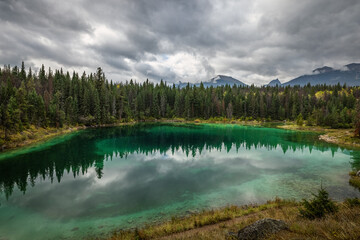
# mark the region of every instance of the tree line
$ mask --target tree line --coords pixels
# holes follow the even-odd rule
[[[179,88],[175,84],[169,85],[162,81],[156,84],[147,80],[141,84],[132,80],[121,83],[116,83],[107,80],[100,66],[95,73],[83,74],[65,72],[61,69],[53,71],[49,68],[47,72],[43,64],[36,75],[30,67],[27,72],[23,62],[21,67],[5,65],[0,71],[0,126],[4,131],[2,138],[7,138],[9,134],[23,131],[33,125],[37,127],[61,127],[65,125],[83,125],[87,126],[139,120],[167,118],[203,119],[218,120],[229,119],[279,121],[288,120],[295,121],[299,124],[326,126],[334,128],[356,128],[356,135],[360,134],[360,88],[337,85],[331,86],[326,85],[285,87],[223,86],[205,88],[202,83],[199,87],[188,84],[185,88]]]

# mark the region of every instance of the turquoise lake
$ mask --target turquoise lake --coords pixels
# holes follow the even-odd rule
[[[299,200],[310,197],[322,184],[333,199],[339,201],[349,197],[360,197],[360,192],[348,184],[348,172],[360,164],[360,151],[344,149],[318,140],[318,134],[289,131],[271,128],[213,124],[157,124],[138,124],[130,126],[89,129],[54,139],[38,145],[0,154],[0,240],[11,239],[80,239],[88,237],[105,236],[117,229],[138,227],[148,223],[155,223],[196,211],[236,204],[261,203],[276,197]]]

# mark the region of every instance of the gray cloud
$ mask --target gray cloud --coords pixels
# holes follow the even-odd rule
[[[156,69],[149,64],[143,63],[139,63],[135,65],[135,70],[139,72],[148,79],[151,79],[157,82],[159,82],[162,80],[166,81],[167,82],[173,82],[177,80],[179,80],[174,72],[172,72],[170,68],[166,67],[167,66],[163,67],[163,66],[158,69]]]
[[[163,79],[169,82],[186,81],[205,81],[217,74],[231,75],[248,83],[262,84],[274,78],[286,81],[324,65],[339,66],[352,62],[359,62],[360,56],[359,46],[360,32],[360,2],[356,0],[289,1],[285,0],[226,1],[214,0],[187,1],[143,0],[102,1],[88,0],[53,2],[42,0],[27,1],[23,0],[1,0],[0,8],[0,64],[19,65],[23,60],[29,65],[40,67],[41,62],[53,68],[61,67],[83,71],[93,71],[99,66],[103,67],[109,79],[116,81],[124,81],[132,78],[142,82],[148,78],[154,81]]]

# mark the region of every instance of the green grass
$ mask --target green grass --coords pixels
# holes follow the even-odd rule
[[[321,134],[319,138],[320,139],[324,141],[338,145],[343,147],[360,148],[360,138],[354,136],[354,129],[332,129],[328,127],[314,126],[305,126],[307,125],[299,126],[297,125],[293,122],[289,122],[286,124],[282,125],[278,125],[277,127],[282,129],[298,131],[315,132]]]
[[[110,239],[150,239],[157,238],[198,228],[219,223],[240,217],[249,215],[261,212],[270,209],[274,209],[279,208],[283,206],[295,206],[299,205],[293,201],[288,201],[277,199],[274,201],[270,201],[265,204],[261,205],[240,206],[231,206],[219,209],[212,210],[208,211],[204,211],[199,213],[193,214],[184,218],[180,218],[174,217],[170,221],[157,225],[149,226],[133,231],[121,231],[115,232]]]
[[[354,171],[349,173],[350,177],[349,182],[350,185],[359,189],[360,192],[360,177],[356,176],[356,172]]]
[[[52,128],[48,127],[46,128],[31,126],[28,128],[21,132],[17,133],[10,134],[8,140],[1,139],[0,146],[3,150],[7,150],[17,148],[34,144],[42,142],[61,135],[70,133],[76,131],[83,127],[74,127]],[[0,136],[5,135],[1,129]]]
[[[286,222],[289,226],[289,230],[285,230],[273,235],[268,236],[268,239],[360,239],[360,228],[357,226],[360,221],[360,205],[358,199],[351,199],[341,203],[335,203],[339,210],[335,214],[330,214],[323,218],[314,220],[307,219],[299,216],[298,210],[300,203],[278,200],[259,206],[239,207],[234,206],[216,210],[203,212],[181,219],[175,219],[159,225],[149,226],[133,231],[119,231],[114,233],[109,239],[113,240],[124,239],[217,239],[226,239],[227,232],[236,232],[242,228],[253,223],[259,219],[268,218],[280,219]]]

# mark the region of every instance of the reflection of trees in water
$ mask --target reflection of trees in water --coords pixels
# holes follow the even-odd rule
[[[281,131],[269,133],[274,130],[251,128],[233,128],[186,125],[180,125],[185,128],[167,128],[162,125],[156,125],[160,128],[151,128],[155,125],[148,124],[117,128],[105,128],[85,131],[69,140],[40,151],[36,151],[14,157],[0,162],[0,190],[4,192],[7,198],[12,194],[15,184],[24,194],[28,185],[34,186],[36,178],[50,179],[52,183],[55,177],[59,183],[65,172],[72,172],[74,177],[85,174],[90,167],[94,167],[99,178],[103,175],[104,160],[116,155],[122,158],[133,153],[151,154],[155,152],[166,153],[169,149],[173,153],[182,149],[186,156],[200,154],[205,150],[209,151],[214,150],[220,151],[225,149],[228,153],[234,146],[240,154],[241,148],[250,149],[264,148],[271,150],[280,147],[283,152],[309,149],[310,152],[314,148],[321,151],[326,151],[330,149],[335,152],[338,148],[329,148],[327,144],[314,140],[313,135]]]
[[[351,163],[350,161],[353,170],[356,171],[360,170],[360,151],[352,151],[351,154]]]
[[[197,153],[201,154],[205,150],[214,150],[219,151],[224,150],[227,152],[234,148],[238,153],[243,148],[247,150],[262,148],[273,150],[280,147],[285,154],[288,151],[295,151],[308,149],[310,152],[314,149],[321,151],[326,151],[330,150],[333,154],[339,149],[336,147],[329,147],[329,144],[316,140],[316,135],[296,132],[287,132],[278,130],[278,132],[270,134],[268,129],[250,128],[235,128],[209,127],[207,128],[200,125],[192,128],[186,128],[181,131],[169,131],[162,129],[143,131],[140,134],[132,135],[121,134],[128,137],[108,139],[98,145],[103,154],[118,154],[121,156],[134,153],[151,154],[155,152],[159,152],[163,154],[169,151],[173,152],[181,150],[188,156],[191,155],[195,157]],[[275,129],[270,129],[271,132]]]
[[[33,187],[37,178],[46,179],[50,179],[51,183],[56,179],[59,183],[65,172],[69,173],[71,171],[75,177],[81,174],[85,174],[89,168],[95,165],[102,165],[98,162],[103,162],[103,156],[97,155],[93,152],[94,145],[94,141],[88,141],[87,136],[77,136],[70,140],[56,145],[41,151],[36,151],[14,157],[0,162],[0,190],[5,192],[6,197],[10,196],[13,191],[15,183],[24,194],[29,183]],[[97,172],[101,173],[101,168]]]

